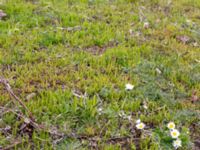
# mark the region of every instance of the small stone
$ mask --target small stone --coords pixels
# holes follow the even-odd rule
[[[156,68],[156,72],[159,74],[161,74],[162,73],[160,69],[158,68]]]
[[[145,22],[143,26],[146,30],[147,29],[149,28],[149,22]]]

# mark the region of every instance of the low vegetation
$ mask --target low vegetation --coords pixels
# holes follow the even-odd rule
[[[159,150],[178,149],[182,150],[195,149],[200,149],[200,35],[200,0],[89,0],[1,0],[0,5],[0,106],[0,149],[87,149],[104,149],[111,150],[124,149]],[[22,101],[21,105],[18,100]]]

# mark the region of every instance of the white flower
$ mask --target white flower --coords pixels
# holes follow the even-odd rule
[[[147,105],[143,105],[144,110],[145,109],[148,109],[148,106]]]
[[[136,124],[136,128],[141,130],[144,129],[145,125],[145,124],[141,122],[141,123]]]
[[[102,112],[103,109],[101,107],[97,109],[99,110],[97,111]]]
[[[175,139],[177,140],[173,141],[173,145],[175,148],[176,149],[182,146],[182,141],[179,139]]]
[[[171,129],[175,129],[175,123],[173,122],[169,122],[167,125],[168,128]]]
[[[172,138],[176,139],[177,138],[179,137],[180,133],[177,129],[172,129],[170,133]]]
[[[133,85],[128,83],[128,84],[125,85],[125,89],[127,90],[131,90],[135,87]]]
[[[136,124],[142,123],[141,122],[141,120],[139,118],[137,121],[136,119]]]
[[[98,107],[98,111],[97,109],[99,115],[101,115],[103,110],[101,107],[99,109]]]

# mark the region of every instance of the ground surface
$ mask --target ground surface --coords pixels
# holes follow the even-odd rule
[[[11,102],[11,98],[3,85],[0,86],[0,148],[31,149],[137,149],[146,150],[173,149],[172,140],[166,126],[169,121],[174,121],[181,134],[182,145],[181,149],[200,149],[200,104],[199,100],[200,92],[200,0],[194,0],[99,0],[1,0],[0,7],[2,17],[0,21],[0,75],[7,79],[14,92],[24,103],[32,113],[35,121],[55,133],[62,133],[66,136],[51,134],[45,131],[30,127],[28,118],[20,118],[18,113],[27,114],[24,108]],[[140,118],[146,125],[145,129],[141,131],[136,129],[135,121]],[[126,91],[125,86],[128,82],[134,85],[133,90]]]

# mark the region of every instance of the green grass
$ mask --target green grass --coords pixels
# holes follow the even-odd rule
[[[4,148],[14,143],[15,140],[23,141],[12,149],[90,149],[95,148],[112,150],[123,149],[139,149],[143,150],[172,149],[172,140],[166,127],[169,121],[174,121],[181,133],[182,149],[200,148],[198,144],[200,137],[200,101],[191,102],[192,95],[196,91],[196,96],[200,98],[200,2],[196,0],[174,0],[169,5],[168,0],[47,0],[2,0],[0,7],[7,15],[0,22],[0,75],[8,79],[16,95],[22,99],[34,116],[37,122],[54,129],[69,134],[73,133],[82,136],[100,140],[96,142],[87,139],[65,138],[56,143],[57,137],[53,137],[44,131],[34,131],[29,137],[27,132],[19,132],[23,121],[10,112],[0,116],[0,146]],[[0,88],[0,106],[17,107],[7,103],[12,100],[1,85]],[[145,130],[141,132],[135,129],[135,121],[140,118],[146,125]],[[127,92],[124,87],[128,82],[135,86],[133,90]],[[123,110],[126,115],[132,115],[132,120],[118,116]],[[129,139],[108,141],[115,137],[132,137]],[[180,36],[186,36],[190,39],[185,43],[180,40]],[[34,97],[26,102],[25,98],[32,93],[36,93]],[[77,97],[73,93],[85,95],[85,99]],[[144,27],[144,22],[149,22],[149,28]],[[146,111],[143,107],[143,102],[149,107]],[[155,70],[161,70],[160,74]],[[101,114],[98,109],[102,108]],[[6,126],[11,128],[6,130]]]

